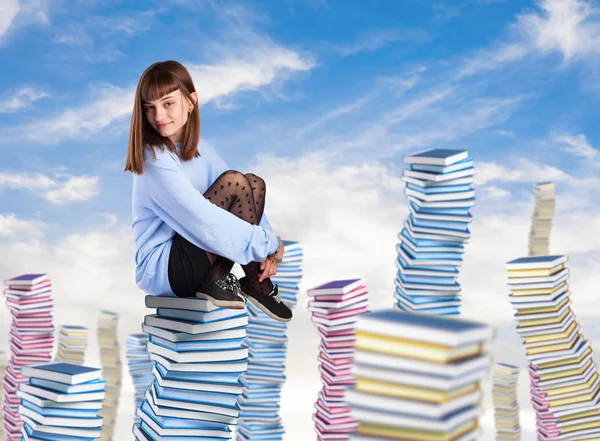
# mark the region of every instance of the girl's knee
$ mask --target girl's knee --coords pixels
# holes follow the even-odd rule
[[[245,175],[252,187],[253,188],[259,186],[264,189],[265,187],[265,181],[260,177],[252,173],[247,173]]]

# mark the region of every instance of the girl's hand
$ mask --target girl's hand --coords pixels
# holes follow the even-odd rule
[[[259,283],[277,273],[277,261],[268,257],[267,259],[260,264],[261,273],[259,273]]]

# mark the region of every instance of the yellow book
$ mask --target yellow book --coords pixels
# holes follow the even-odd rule
[[[563,339],[569,337],[573,331],[577,326],[577,324],[574,320],[569,327],[565,331],[560,333],[539,335],[533,336],[523,337],[524,344],[538,343],[546,341],[550,341],[559,339]]]
[[[521,329],[527,327],[533,326],[537,326],[561,323],[567,315],[571,313],[570,307],[568,308],[559,316],[539,319],[527,320],[520,320],[517,329]]]
[[[590,388],[597,379],[598,377],[598,373],[594,373],[589,380],[584,383],[577,385],[569,386],[546,391],[548,398],[558,395],[569,393],[586,390]]]
[[[396,398],[411,399],[433,403],[442,404],[478,390],[478,384],[476,383],[451,391],[444,391],[412,386],[369,379],[362,377],[355,377],[356,385],[354,390],[370,394],[388,396]]]
[[[540,277],[547,277],[552,275],[560,271],[565,267],[564,263],[552,268],[540,268],[520,270],[508,270],[508,278]]]
[[[589,429],[594,428],[600,428],[600,421],[591,421],[589,422],[584,422],[564,427],[559,429],[560,434],[565,434],[581,430]],[[590,441],[590,438],[586,438],[586,441]],[[600,439],[597,437],[593,439]]]
[[[558,418],[559,423],[564,422],[566,422],[582,418],[596,416],[600,415],[600,409],[591,409],[593,410],[589,410],[582,412],[576,413],[561,417]]]
[[[356,335],[357,339],[354,348],[390,355],[398,356],[430,361],[440,363],[446,363],[472,357],[481,354],[483,350],[482,344],[476,344],[454,348],[446,346],[420,342],[413,340],[409,340],[369,333],[362,331],[357,331]]]
[[[554,361],[545,363],[537,363],[538,369],[544,369],[567,365],[580,363],[584,358],[592,352],[591,347],[589,347],[579,356],[573,357],[561,360]]]
[[[580,375],[587,370],[592,363],[592,358],[580,368],[567,369],[567,370],[540,375],[540,381],[552,380],[560,378]]]
[[[416,429],[360,423],[357,430],[357,434],[375,437],[380,437],[388,439],[397,440],[426,441],[454,441],[477,428],[477,419],[473,419],[460,426],[452,432],[439,432],[429,431],[425,429]]]
[[[558,344],[543,346],[527,349],[526,351],[528,355],[538,354],[558,351],[567,349],[571,348],[578,339],[574,338],[571,342],[567,342]]]
[[[552,288],[525,289],[520,290],[516,289],[512,289],[511,291],[514,296],[519,296],[542,295],[550,295],[556,293],[567,285],[567,282],[562,282],[559,286]]]
[[[597,385],[591,392],[584,394],[566,398],[553,400],[547,400],[548,404],[551,409],[555,407],[571,404],[578,403],[590,400],[595,396],[598,391],[599,387]]]
[[[558,311],[568,303],[571,301],[568,297],[565,297],[560,303],[554,306],[541,307],[537,308],[530,308],[523,310],[518,311],[516,314],[518,316],[523,316],[531,314],[543,313],[556,312]]]

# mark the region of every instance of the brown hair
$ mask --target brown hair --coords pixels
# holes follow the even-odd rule
[[[143,103],[156,100],[179,89],[183,96],[194,103],[191,94],[195,89],[191,76],[185,67],[178,61],[169,61],[157,62],[148,67],[141,76],[136,91],[130,127],[130,132],[124,171],[130,171],[135,174],[143,174],[144,150],[144,145],[150,145],[155,159],[154,148],[164,149],[165,145],[172,152],[176,153],[176,147],[170,139],[163,137],[149,124],[145,115]],[[188,161],[199,155],[197,148],[200,135],[200,123],[199,110],[196,102],[183,129],[183,141],[179,156],[184,161]]]

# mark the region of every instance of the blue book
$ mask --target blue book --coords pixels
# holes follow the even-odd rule
[[[95,380],[83,383],[72,385],[34,377],[33,377],[28,380],[31,385],[38,386],[47,389],[66,394],[73,394],[89,392],[99,392],[105,390],[106,381],[102,380]]]
[[[26,423],[24,423],[23,427],[30,438],[38,439],[46,441],[94,441],[98,439],[94,437],[69,436],[53,433],[49,433],[35,430],[30,426]]]
[[[440,221],[417,219],[410,213],[409,218],[411,224],[416,227],[427,228],[440,230],[438,234],[452,234],[452,231],[460,232],[465,233],[470,233],[468,229],[468,223],[448,221]],[[450,231],[450,233],[444,233],[444,231]]]
[[[157,315],[161,317],[166,317],[202,323],[206,323],[217,322],[247,315],[246,311],[242,309],[228,309],[222,308],[209,312],[167,308],[157,308]]]
[[[405,164],[421,164],[445,166],[451,165],[461,161],[467,159],[468,155],[468,150],[444,149],[432,149],[404,157]]]
[[[552,268],[567,262],[567,255],[548,255],[546,256],[539,256],[523,257],[507,262],[506,266],[507,270],[518,270],[539,268],[540,269]]]
[[[317,286],[307,290],[307,295],[310,296],[318,295],[337,294],[345,294],[361,286],[361,279],[350,279],[346,280],[341,280],[331,281]]]
[[[237,401],[240,394],[231,394],[207,392],[191,390],[185,390],[172,388],[162,387],[155,381],[153,385],[159,398],[170,400],[182,401],[186,403],[197,403],[216,406],[229,408],[233,409],[237,408]]]
[[[434,194],[445,193],[460,192],[471,191],[472,189],[470,185],[441,186],[435,187],[422,187],[407,183],[406,187],[412,190],[417,191],[424,194]]]
[[[215,349],[233,349],[240,348],[243,338],[236,339],[216,340],[188,341],[186,342],[172,342],[157,336],[150,336],[150,341],[169,348],[178,352],[182,352]]]
[[[485,324],[473,321],[465,320],[447,319],[431,315],[410,314],[388,309],[371,311],[359,316],[356,330],[370,332],[374,334],[385,335],[397,338],[410,339],[417,338],[421,341],[436,344],[450,346],[466,345],[486,341],[490,339],[493,333],[493,329]]]
[[[403,275],[401,272],[397,272],[397,276],[404,284],[431,285],[437,285],[447,287],[457,287],[461,286],[452,278],[442,277],[414,276]],[[423,288],[415,288],[418,289],[425,289]]]
[[[99,410],[73,409],[68,408],[52,407],[41,407],[34,404],[24,399],[21,399],[20,403],[25,407],[37,413],[42,416],[53,417],[61,417],[84,418],[97,418]]]
[[[47,279],[47,274],[43,273],[36,273],[34,274],[23,274],[12,278],[4,279],[4,284],[7,286],[32,286],[37,284]]]
[[[473,168],[473,164],[474,162],[472,158],[468,158],[463,160],[447,166],[426,164],[411,164],[410,167],[411,170],[436,173],[440,174],[449,173],[466,169]]]
[[[101,369],[75,365],[66,363],[49,362],[47,363],[25,366],[21,369],[21,375],[28,377],[34,377],[40,379],[44,379],[70,385],[80,384],[96,380],[101,380],[102,373]]]
[[[144,400],[141,406],[141,409],[162,427],[165,428],[196,428],[201,427],[207,429],[217,430],[223,433],[223,435],[231,433],[229,425],[223,423],[183,418],[163,417],[156,414],[148,402]]]
[[[456,242],[450,242],[438,241],[423,239],[412,238],[406,228],[403,228],[401,231],[399,236],[402,236],[401,240],[404,241],[405,239],[409,242],[415,247],[420,249],[421,248],[443,247],[448,248],[453,248],[457,249],[453,252],[460,253],[464,253],[464,245],[460,243]]]

